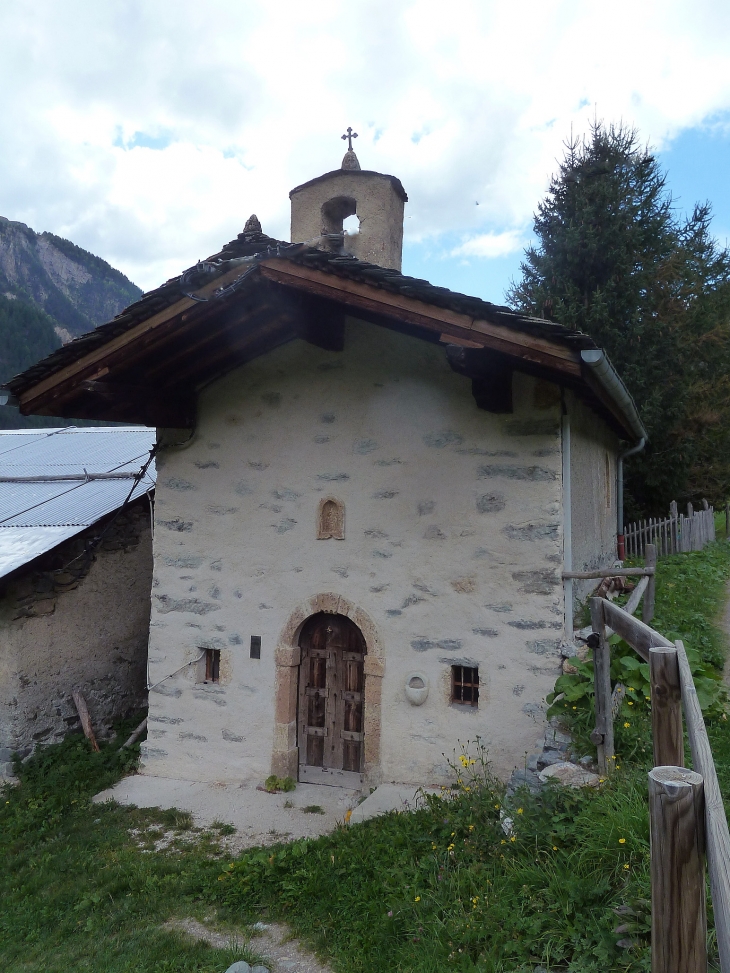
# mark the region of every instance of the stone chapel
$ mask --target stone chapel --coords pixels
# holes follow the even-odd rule
[[[107,324],[62,348],[8,384],[22,412],[141,423],[157,428],[154,558],[149,647],[149,732],[142,750],[142,773],[205,781],[260,781],[272,773],[325,784],[371,787],[383,782],[437,784],[448,779],[447,759],[458,743],[480,736],[498,773],[506,775],[524,759],[543,727],[546,698],[559,672],[561,640],[572,631],[572,591],[561,572],[611,565],[616,555],[616,453],[645,434],[634,404],[604,353],[584,334],[401,274],[405,192],[397,177],[364,170],[350,149],[341,166],[291,191],[291,243],[266,237],[255,216],[223,250],[159,287]],[[360,224],[355,233],[342,226],[353,215]]]

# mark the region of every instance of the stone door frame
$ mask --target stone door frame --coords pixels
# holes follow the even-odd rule
[[[380,781],[381,701],[385,662],[381,644],[374,623],[364,611],[336,593],[327,592],[316,595],[293,611],[280,636],[275,653],[275,708],[274,741],[271,763],[271,773],[281,777],[291,777],[297,780],[299,765],[299,749],[297,743],[297,716],[299,671],[301,652],[298,642],[302,627],[311,616],[322,612],[343,615],[352,621],[362,633],[367,649],[364,664],[364,712],[363,716],[364,750],[363,779],[368,786],[377,786]]]

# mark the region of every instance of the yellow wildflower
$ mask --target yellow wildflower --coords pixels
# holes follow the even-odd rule
[[[420,902],[421,899],[420,895],[418,896],[416,896],[414,901],[416,902]]]
[[[624,722],[624,728],[629,728],[631,724],[629,723],[631,722]]]
[[[626,843],[626,839],[624,838],[620,838],[618,839],[620,844],[624,844]]]
[[[523,808],[519,807],[517,811],[517,814],[523,814]]]

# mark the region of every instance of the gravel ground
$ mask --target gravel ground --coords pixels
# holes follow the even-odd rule
[[[299,783],[293,792],[270,794],[250,784],[204,783],[134,774],[94,797],[95,802],[114,800],[121,804],[143,807],[177,808],[191,813],[196,826],[206,828],[215,822],[230,824],[236,828],[236,834],[225,838],[225,846],[233,855],[248,847],[273,844],[278,841],[318,836],[332,831],[358,803],[361,797],[359,792],[336,787]]]

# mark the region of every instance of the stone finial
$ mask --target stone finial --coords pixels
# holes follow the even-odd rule
[[[258,217],[253,213],[248,219],[245,224],[243,233],[247,234],[250,233],[262,233],[262,228]]]
[[[358,158],[353,150],[348,150],[343,157],[341,168],[343,170],[360,170],[361,168]]]

